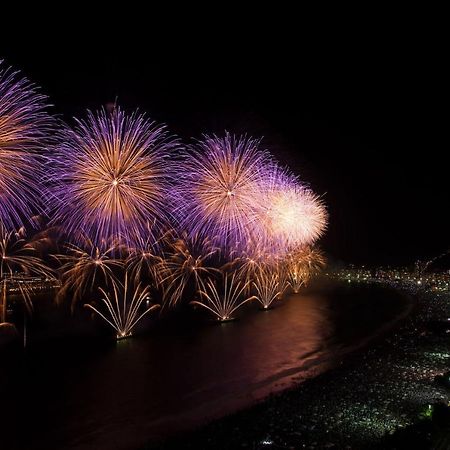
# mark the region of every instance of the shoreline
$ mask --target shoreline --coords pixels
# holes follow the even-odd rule
[[[376,333],[367,336],[352,347],[346,347],[327,362],[328,366],[324,367],[323,362],[316,360],[316,355],[312,355],[310,366],[306,364],[288,370],[286,376],[280,377],[278,373],[274,384],[270,382],[261,382],[261,387],[259,391],[253,391],[251,397],[237,398],[232,402],[228,401],[228,407],[217,415],[201,414],[209,419],[192,419],[192,410],[184,414],[175,415],[171,420],[165,418],[159,422],[152,422],[149,426],[154,430],[160,425],[164,427],[163,431],[159,430],[159,438],[152,439],[155,443],[165,442],[166,436],[171,434],[175,427],[174,437],[183,436],[204,428],[215,422],[219,422],[235,415],[255,408],[269,400],[285,393],[296,390],[309,383],[338,369],[350,359],[367,350],[369,346],[372,346],[385,339],[398,328],[402,326],[403,322],[413,313],[416,306],[411,295],[405,292],[389,289],[405,300],[405,306],[399,314],[395,316],[388,322],[377,329]],[[197,411],[207,410],[211,407],[210,403],[198,405]],[[308,377],[302,376],[306,368],[308,372]],[[171,422],[178,424],[174,427],[170,426]],[[172,437],[166,439],[171,442]],[[293,302],[297,299],[289,299]],[[218,404],[224,401],[218,400]],[[199,412],[193,415],[199,416]],[[179,425],[182,421],[183,427]]]
[[[412,293],[397,287],[398,292],[415,297],[408,312],[404,314],[356,349],[343,355],[340,365],[303,382],[292,385],[250,406],[186,432],[179,433],[168,439],[149,443],[144,449],[176,449],[183,443],[183,448],[312,448],[375,448],[388,448],[389,436],[417,423],[425,404],[450,402],[450,393],[433,381],[434,377],[450,369],[450,355],[429,361],[427,353],[446,355],[449,347],[450,335],[438,336],[425,330],[447,310],[450,316],[450,294],[437,294],[426,292]],[[393,365],[392,374],[388,375],[390,365]]]
[[[138,448],[151,440],[154,444],[163,438],[196,429],[208,422],[253,407],[296,387],[338,365],[341,360],[361,351],[356,348],[366,346],[368,340],[376,341],[408,314],[412,306],[407,296],[381,286],[354,286],[333,282],[326,286],[320,285],[298,298],[288,298],[268,316],[249,309],[243,312],[242,321],[222,327],[211,326],[200,317],[193,316],[198,323],[207,325],[199,331],[185,321],[156,322],[152,335],[114,345],[101,341],[56,341],[55,346],[47,347],[47,340],[35,342],[19,360],[29,368],[25,373],[18,365],[16,387],[27,386],[21,397],[34,399],[37,404],[45,398],[36,390],[54,370],[60,367],[61,381],[58,388],[66,393],[64,402],[53,394],[47,398],[50,412],[40,426],[30,423],[30,437],[25,439],[29,448],[37,448],[38,442],[60,441],[60,448],[89,448],[95,442],[96,448]],[[124,364],[107,385],[101,386],[89,368],[93,365],[106,374],[118,364]],[[116,393],[109,391],[126,373],[135,381]],[[220,365],[203,364],[215,349],[224,351],[224,358],[216,358]],[[31,405],[25,416],[19,408],[15,414],[20,422],[39,411]],[[186,378],[178,378],[172,367],[192,367]],[[179,393],[165,398],[164,391],[153,388],[162,384],[169,391]],[[65,407],[65,403],[72,406],[54,418],[51,410]],[[167,350],[186,348],[175,360]],[[19,402],[12,390],[8,396],[12,407]],[[71,369],[75,364],[83,375],[80,379]],[[30,384],[26,378],[35,372],[38,376]],[[160,369],[153,370],[150,360],[160,363]],[[47,427],[48,420],[53,420],[55,428],[52,432]],[[82,395],[89,392],[92,405]],[[125,406],[120,411],[114,408],[119,404]],[[168,345],[159,347],[158,340]]]

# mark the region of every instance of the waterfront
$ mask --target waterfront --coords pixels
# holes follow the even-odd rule
[[[271,393],[277,392],[302,382],[340,364],[344,356],[362,346],[408,312],[410,304],[405,296],[379,287],[330,285],[326,288],[312,289],[301,295],[289,297],[269,312],[254,311],[256,305],[250,305],[241,315],[241,320],[223,325],[214,324],[196,314],[186,314],[154,323],[150,334],[117,343],[96,339],[91,335],[76,339],[43,340],[28,349],[22,358],[2,369],[1,395],[4,403],[2,423],[6,425],[5,438],[11,448],[133,448],[195,426],[253,404]],[[305,413],[309,406],[304,404]]]
[[[183,441],[183,448],[221,449],[236,448],[269,449],[295,449],[299,448],[318,449],[328,448],[345,449],[400,449],[404,448],[437,449],[450,449],[450,339],[448,319],[450,315],[450,294],[428,289],[417,288],[417,283],[396,284],[398,289],[405,289],[414,297],[415,311],[400,327],[370,348],[359,351],[346,358],[342,365],[298,387],[275,396],[256,406],[209,425],[197,431],[149,448],[176,449]],[[359,279],[358,285],[366,283]],[[350,284],[356,283],[354,277]]]

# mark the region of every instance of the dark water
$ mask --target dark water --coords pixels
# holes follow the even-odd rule
[[[374,287],[327,286],[301,295],[293,295],[268,312],[258,311],[255,304],[238,314],[241,320],[221,325],[211,323],[198,313],[153,322],[151,331],[145,335],[116,343],[94,338],[62,338],[31,346],[25,354],[16,351],[3,356],[0,368],[0,449],[51,449],[117,449],[138,448],[149,441],[169,433],[192,427],[250,404],[271,393],[313,376],[338,364],[345,354],[362,346],[408,311],[410,301],[396,293]]]

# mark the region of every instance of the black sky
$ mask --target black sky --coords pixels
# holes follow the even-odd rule
[[[111,45],[103,38],[88,44],[65,45],[64,49],[32,40],[22,44],[0,44],[0,56],[41,86],[51,98],[55,112],[70,121],[72,116],[83,116],[86,108],[94,109],[118,99],[118,103],[127,109],[139,108],[158,121],[166,122],[174,132],[186,141],[205,132],[246,132],[255,136],[264,136],[263,144],[283,163],[288,165],[317,192],[323,195],[330,212],[330,226],[322,245],[333,259],[356,263],[385,264],[412,263],[415,259],[430,257],[449,248],[450,219],[447,213],[449,195],[446,154],[448,150],[446,105],[442,98],[442,74],[438,67],[440,57],[428,40],[407,34],[381,39],[383,32],[362,38],[359,34],[312,36],[308,39],[295,33],[275,39],[271,36],[249,35],[241,39],[217,42],[204,36],[197,39],[178,39],[174,45],[140,37],[138,43],[122,39],[120,45]]]

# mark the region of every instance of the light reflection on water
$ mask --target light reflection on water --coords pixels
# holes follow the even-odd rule
[[[291,296],[273,310],[257,312],[253,304],[239,315],[241,320],[220,325],[206,323],[202,320],[163,323],[146,336],[125,340],[113,345],[86,350],[71,346],[69,350],[57,346],[50,351],[36,350],[25,362],[21,375],[10,383],[19,393],[6,400],[14,404],[9,409],[10,431],[20,422],[28,432],[14,440],[25,448],[39,448],[44,443],[55,443],[57,448],[132,448],[165,433],[190,427],[248,405],[268,394],[324,371],[338,363],[344,354],[359,346],[405,309],[405,300],[395,294],[377,289],[361,289],[341,288],[332,290]]]

